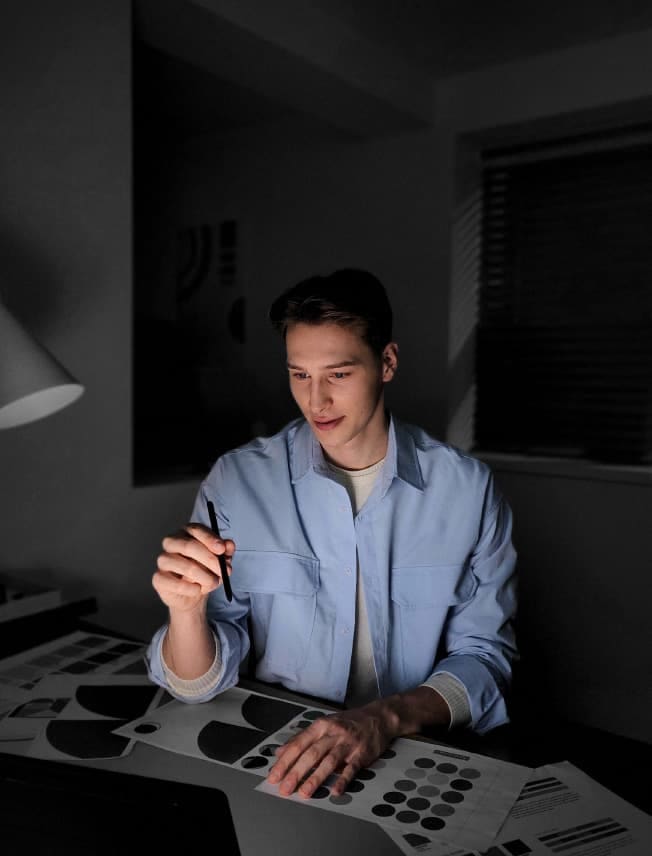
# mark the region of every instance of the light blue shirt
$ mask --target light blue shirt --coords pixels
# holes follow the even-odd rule
[[[308,423],[297,418],[273,437],[259,438],[220,456],[199,488],[191,519],[209,525],[205,499],[214,500],[222,536],[236,542],[232,577],[233,601],[229,604],[221,587],[210,595],[206,615],[221,644],[222,673],[216,685],[192,701],[201,702],[236,684],[248,650],[247,615],[251,613],[258,679],[339,703],[345,699],[354,637],[357,554],[363,581],[379,693],[382,697],[414,688],[434,674],[448,674],[458,679],[467,693],[472,727],[480,734],[509,720],[505,701],[517,652],[512,623],[516,608],[516,554],[511,540],[512,514],[485,463],[436,440],[419,428],[390,417],[387,457],[370,496],[354,518],[346,489],[334,479]],[[146,653],[151,680],[168,689],[160,651],[167,625],[156,631]]]

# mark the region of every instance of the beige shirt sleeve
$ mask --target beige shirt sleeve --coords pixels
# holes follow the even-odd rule
[[[213,633],[215,644],[215,657],[211,666],[205,674],[192,680],[186,680],[179,677],[169,668],[162,654],[161,655],[164,673],[171,689],[178,695],[184,698],[190,699],[202,696],[213,688],[219,681],[223,672],[219,639]]]
[[[450,710],[451,720],[449,729],[468,725],[472,719],[466,689],[458,678],[448,673],[441,672],[433,675],[420,685],[436,690],[443,698]]]

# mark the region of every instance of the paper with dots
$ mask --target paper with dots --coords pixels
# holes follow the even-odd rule
[[[146,715],[114,730],[114,734],[148,743],[163,749],[221,764],[255,775],[262,780],[256,789],[280,798],[294,800],[305,805],[353,816],[404,832],[414,833],[445,845],[450,839],[462,847],[484,849],[490,845],[531,773],[532,769],[429,742],[404,738],[398,740],[370,767],[359,771],[345,793],[337,798],[331,795],[328,781],[309,799],[297,796],[281,797],[277,785],[269,785],[265,779],[275,760],[275,750],[319,718],[333,711],[282,700],[256,692],[234,687],[203,704],[191,705],[175,700]]]
[[[532,772],[531,768],[421,740],[400,738],[371,766],[358,772],[343,795],[336,797],[331,795],[328,780],[308,799],[297,795],[281,796],[277,786],[263,781],[256,790],[318,808],[345,814],[405,832],[412,832],[442,843],[442,852],[450,850],[447,842],[454,841],[456,846],[482,850],[490,846]],[[261,745],[252,749],[242,763],[255,765],[291,736],[326,711],[307,709],[288,723],[279,733],[267,736]],[[261,770],[266,774],[267,764]]]

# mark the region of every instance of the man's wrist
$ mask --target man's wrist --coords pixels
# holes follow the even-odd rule
[[[207,672],[216,655],[216,640],[206,618],[205,609],[171,613],[166,633],[163,639],[161,653],[169,669],[179,677],[185,680],[199,678]]]
[[[402,693],[397,693],[373,703],[379,705],[379,713],[386,733],[390,740],[411,734],[416,734],[426,727],[436,727],[440,726],[446,728],[450,725],[450,710],[446,701],[437,691],[430,687],[420,686]]]

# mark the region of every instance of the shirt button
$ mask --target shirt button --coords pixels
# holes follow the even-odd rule
[[[349,628],[350,627],[346,626],[344,627],[343,627],[341,632],[345,635],[349,633]]]
[[[346,575],[350,575],[351,573],[351,569],[349,568],[345,568],[345,573]]]

